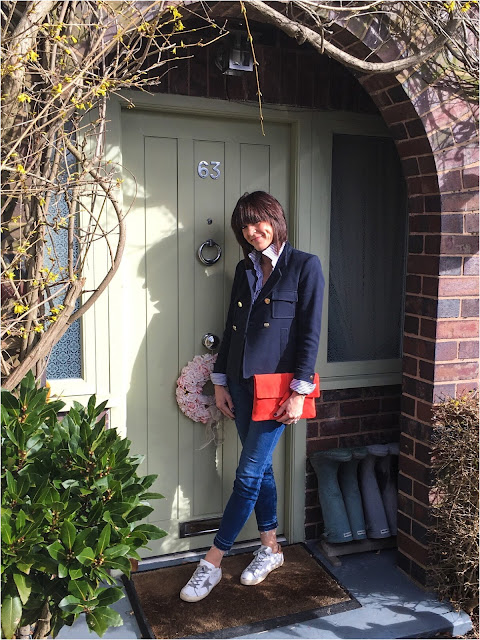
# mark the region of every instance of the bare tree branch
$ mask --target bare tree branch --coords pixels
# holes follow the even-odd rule
[[[345,65],[358,71],[369,73],[398,73],[406,69],[416,66],[428,59],[444,46],[451,34],[455,32],[460,21],[452,16],[445,27],[445,34],[437,37],[419,53],[392,62],[378,63],[364,61],[340,49],[324,39],[322,35],[317,33],[308,27],[290,19],[266,3],[260,0],[244,0],[245,5],[249,6],[258,11],[267,22],[276,26],[290,36],[302,42],[307,42],[320,52],[326,54]]]

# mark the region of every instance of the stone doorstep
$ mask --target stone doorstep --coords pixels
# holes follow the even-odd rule
[[[423,590],[396,567],[396,550],[390,549],[373,551],[343,556],[340,566],[332,566],[318,550],[318,541],[306,542],[308,549],[321,560],[325,567],[361,604],[361,608],[266,631],[244,635],[239,638],[278,639],[286,640],[369,639],[432,638],[443,632],[448,632],[453,636],[462,636],[472,628],[469,616],[463,611],[457,612],[447,603],[439,602],[432,593]],[[129,602],[126,598],[112,605],[122,616],[125,626],[109,629],[104,636],[105,639],[128,640],[132,638],[142,638]],[[140,563],[140,570],[152,569],[162,565],[172,565],[183,561],[187,558],[194,562],[204,554],[192,551],[185,554],[176,554],[160,558],[150,558]],[[71,628],[65,626],[58,636],[59,640],[81,640],[98,637],[89,631],[84,620],[81,616]],[[233,553],[240,553],[253,546],[250,542],[234,546]]]

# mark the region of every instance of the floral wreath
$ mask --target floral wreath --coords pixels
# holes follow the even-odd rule
[[[182,370],[177,382],[176,397],[179,408],[191,420],[205,424],[207,440],[205,446],[213,441],[217,445],[222,442],[221,431],[222,414],[215,405],[215,396],[203,394],[204,385],[209,381],[218,354],[196,355]]]

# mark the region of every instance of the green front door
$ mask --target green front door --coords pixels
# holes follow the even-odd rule
[[[166,499],[157,501],[150,521],[168,531],[168,537],[151,544],[150,556],[209,546],[214,533],[181,537],[182,524],[195,522],[199,531],[207,529],[208,523],[221,515],[232,488],[240,447],[234,424],[225,420],[223,446],[205,446],[204,426],[185,417],[178,408],[175,397],[176,380],[181,370],[195,355],[208,353],[202,343],[203,334],[212,333],[221,338],[235,267],[241,255],[230,227],[230,217],[238,196],[262,188],[277,197],[288,213],[290,173],[290,127],[285,124],[269,124],[264,138],[257,121],[184,116],[150,111],[122,111],[122,151],[124,171],[124,202],[133,203],[127,217],[128,229],[123,288],[126,316],[123,321],[126,374],[129,380],[127,399],[127,437],[132,440],[133,451],[147,456],[140,472],[159,475],[153,489],[163,494]],[[279,532],[283,532],[285,492],[285,439],[284,435],[273,457],[278,490]],[[210,266],[203,265],[196,254],[200,245],[211,238],[222,248],[221,260]],[[240,541],[259,537],[253,516],[239,535]],[[214,257],[216,250],[205,248],[205,256]]]

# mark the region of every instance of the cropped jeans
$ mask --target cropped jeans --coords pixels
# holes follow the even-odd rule
[[[254,509],[259,532],[268,531],[278,528],[276,509],[277,503],[277,494],[272,465],[272,454],[286,426],[274,420],[264,421],[251,421],[253,402],[253,377],[236,383],[228,379],[228,385],[235,409],[235,422],[243,447],[233,487],[233,491],[225,508],[219,530],[214,539],[214,545],[219,549],[225,551],[229,550]]]

